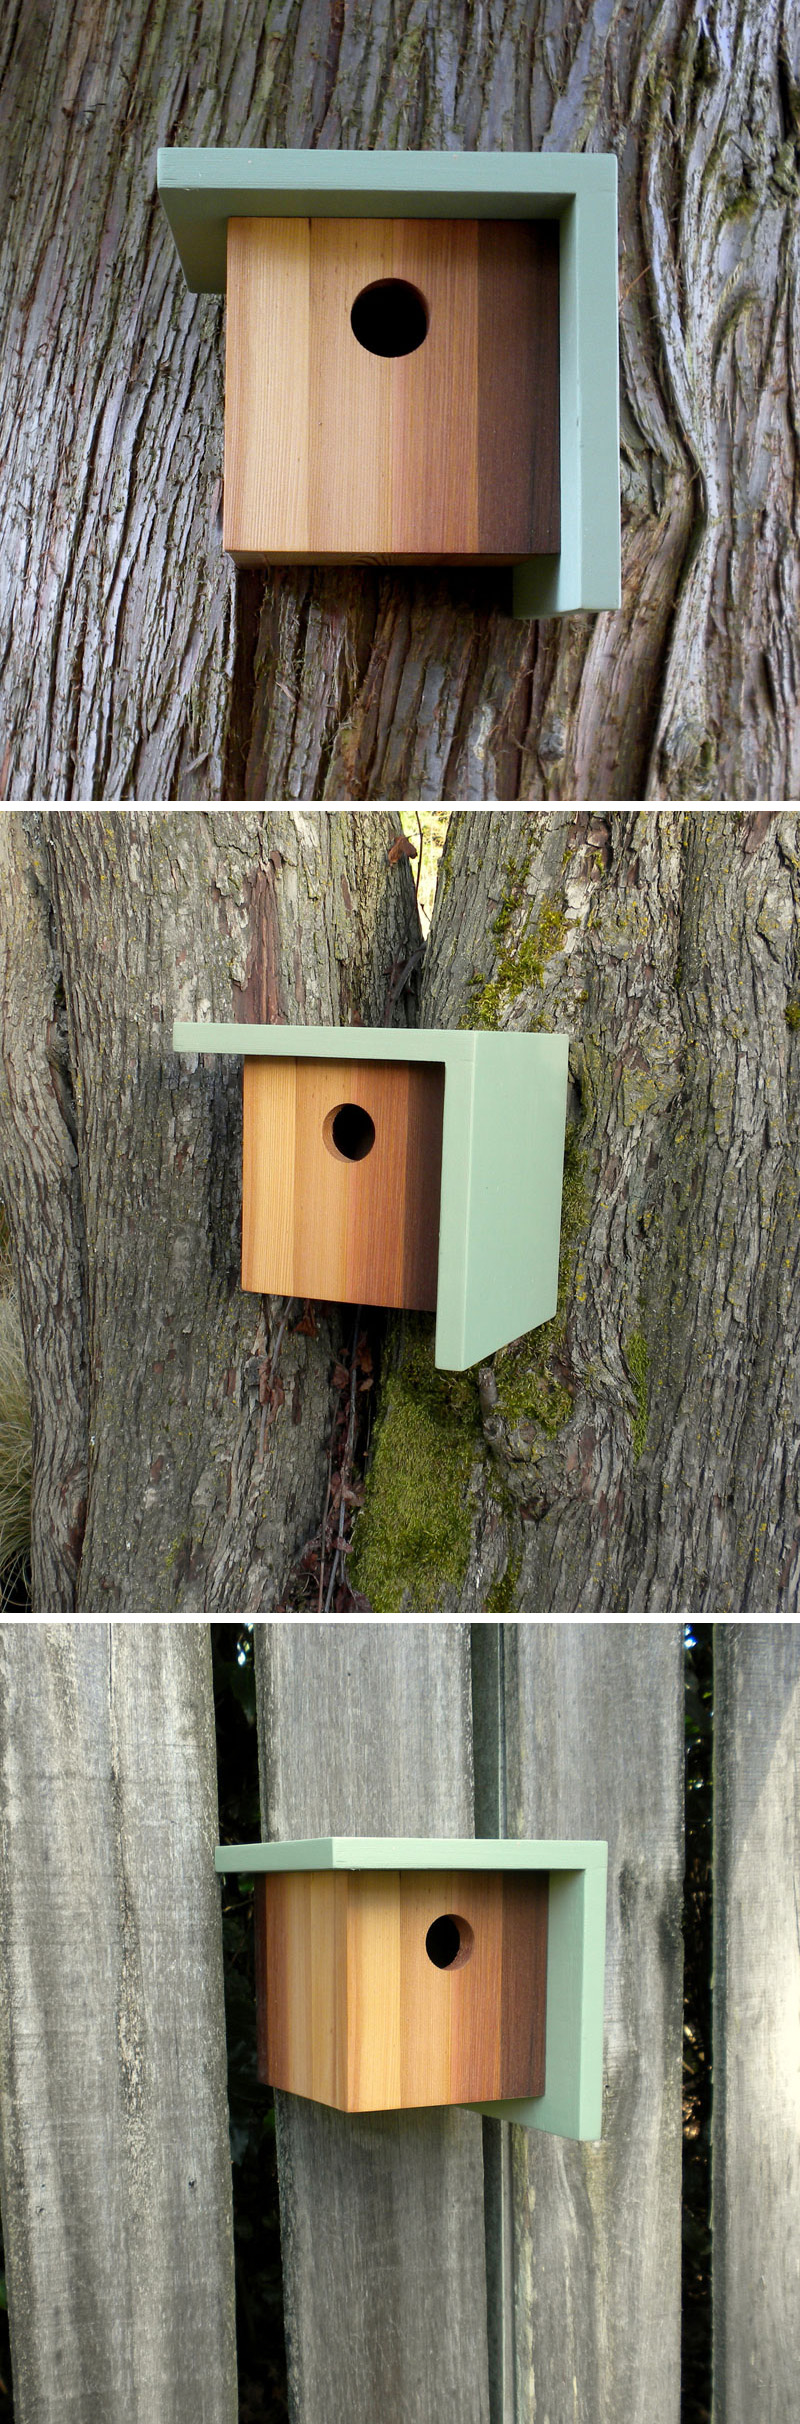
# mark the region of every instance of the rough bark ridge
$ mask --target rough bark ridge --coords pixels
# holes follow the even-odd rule
[[[193,13],[60,0],[43,53],[39,20],[23,7],[10,11],[0,49],[6,204],[0,451],[6,470],[0,553],[5,744],[0,780],[5,797],[601,799],[791,797],[799,782],[794,634],[798,613],[796,352],[800,111],[800,34],[784,0],[639,1],[627,10],[569,0],[445,0],[439,5],[280,0],[265,14],[254,0],[201,0]],[[223,307],[188,295],[154,193],[154,149],[168,141],[313,147],[613,150],[619,159],[624,601],[621,613],[524,626],[510,619],[505,577],[324,570],[235,576],[220,552]]]
[[[209,1646],[206,1627],[22,1626],[0,1626],[0,2161],[17,2424],[234,2424],[237,2416],[231,2207],[219,1902],[212,1862],[217,1823],[215,1751]]]
[[[330,1364],[339,1340],[335,1314],[320,1313],[314,1336],[293,1328],[302,1308],[241,1295],[238,1279],[241,1124],[239,1064],[177,1062],[171,1051],[172,1016],[257,1017],[300,1023],[384,1022],[393,984],[418,936],[409,864],[387,865],[395,820],[379,815],[168,813],[5,817],[0,832],[9,887],[0,933],[3,1080],[0,1131],[34,1397],[34,1591],[38,1607],[151,1611],[275,1608],[288,1566],[321,1517],[331,1411]],[[281,1382],[272,1404],[263,1385]]]
[[[19,816],[3,812],[0,827],[0,1168],[18,1281],[35,1448],[32,1478],[32,1581],[34,1606],[55,1610],[72,1606],[85,1523],[88,1456],[88,1416],[85,1373],[84,1236],[62,973],[54,938],[43,853]]]
[[[800,994],[797,963],[800,821],[793,812],[621,812],[595,817],[588,812],[457,814],[449,831],[423,973],[421,1024],[563,1029],[572,1037],[559,1312],[551,1324],[491,1359],[469,1404],[440,1390],[439,1437],[472,1461],[471,1494],[461,1501],[460,1570],[442,1567],[440,1595],[419,1599],[419,1541],[401,1528],[396,1491],[380,1483],[380,1455],[358,1538],[360,1584],[376,1606],[539,1611],[795,1611],[800,1571],[798,1344],[800,1329],[796,1136]],[[402,1343],[384,1409],[388,1484],[403,1452],[403,1365],[418,1389],[419,1339]],[[430,1477],[421,1469],[414,1483],[422,1528]],[[392,1596],[370,1556],[370,1539],[379,1541]]]

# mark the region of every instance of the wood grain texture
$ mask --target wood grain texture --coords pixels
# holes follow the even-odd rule
[[[798,2211],[800,2207],[800,2050],[797,1885],[800,1860],[800,1626],[733,1624],[715,1629],[714,1690],[715,1726],[713,2124],[712,2198],[714,2415],[724,2424],[751,2424],[756,2416],[775,2424],[792,2424],[797,2413],[800,2370],[800,2301],[798,2297]]]
[[[543,2093],[548,1879],[459,1872],[388,1872],[268,1876],[261,1902],[263,1937],[259,1953],[260,2075],[271,2084],[351,2112],[474,2102]],[[426,1953],[427,1931],[445,1913],[465,1922],[469,1948],[452,1967],[438,1968]]]
[[[242,1287],[256,1292],[342,1302],[433,1310],[436,1305],[444,1075],[440,1065],[259,1059],[245,1058],[243,1077]],[[363,1159],[350,1160],[338,1153],[327,1131],[338,1106],[357,1104],[373,1120],[376,1141]]]
[[[212,1864],[218,1809],[208,1628],[179,1624],[125,1627],[85,1624],[0,1626],[0,2165],[17,2424],[234,2424],[237,2415],[232,2230],[219,1896]]]
[[[605,2086],[602,2142],[594,2146],[512,2132],[511,2235],[503,2247],[503,2180],[496,2172],[497,2203],[489,2218],[492,2277],[500,2275],[514,2321],[513,2413],[516,2424],[595,2424],[600,2417],[631,2424],[678,2424],[680,2388],[683,1716],[681,1627],[508,1625],[498,1629],[500,1742],[494,1747],[504,1833],[607,1839],[609,1847]]]
[[[556,222],[512,222],[503,226],[502,243],[497,243],[496,222],[478,222],[478,456],[480,467],[478,522],[480,546],[506,553],[516,549],[520,527],[529,527],[537,550],[557,552],[560,544],[559,354],[559,236]]]
[[[350,2116],[277,2092],[276,2103],[291,2414],[298,2424],[454,2424],[488,2424],[481,2127],[478,2118],[457,2110]],[[472,1814],[468,1637],[461,1626],[294,1625],[275,1623],[257,1629],[256,1652],[264,1833],[274,1838],[334,1833],[471,1834]]]
[[[229,222],[224,543],[238,562],[346,562],[355,560],[500,562],[559,547],[558,231],[545,222],[240,219]],[[362,289],[389,277],[406,281],[423,297],[428,313],[428,333],[416,350],[392,359],[374,355],[356,340],[349,319]]]

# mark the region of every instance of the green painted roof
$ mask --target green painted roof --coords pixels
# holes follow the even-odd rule
[[[278,1843],[266,1841],[217,1847],[214,1864],[221,1874],[256,1872],[282,1873],[299,1871],[433,1869],[516,1870],[584,1870],[606,1867],[607,1846],[603,1842],[468,1838],[450,1839],[352,1837],[311,1839]]]
[[[157,156],[157,187],[191,291],[225,292],[227,219],[235,216],[444,217],[451,218],[560,216],[579,195],[591,204],[616,192],[616,158],[612,155],[566,153],[313,150],[178,146],[159,149]]]

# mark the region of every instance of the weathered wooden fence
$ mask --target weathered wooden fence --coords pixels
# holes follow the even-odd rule
[[[609,1840],[605,2127],[596,2147],[545,2138],[461,2111],[350,2119],[294,2098],[277,2097],[290,2405],[298,2424],[678,2424],[680,2345],[683,1731],[682,1632],[679,1624],[276,1624],[258,1627],[256,1657],[264,1832],[601,1836]],[[0,1627],[0,2174],[19,2424],[232,2424],[237,2410],[218,1901],[211,1856],[216,1827],[210,1654],[206,1627],[177,1624]],[[791,2424],[800,2364],[797,2225],[800,2101],[796,1876],[800,1849],[800,1626],[728,1625],[717,1631],[714,2204],[715,2424]]]

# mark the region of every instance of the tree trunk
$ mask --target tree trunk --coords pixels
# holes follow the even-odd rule
[[[800,67],[796,32],[777,0],[697,11],[691,0],[531,12],[523,0],[359,10],[344,0],[284,0],[265,17],[255,0],[201,0],[193,13],[61,1],[43,44],[40,18],[12,9],[0,45],[6,231],[0,393],[3,796],[16,799],[640,799],[793,797],[800,781],[794,633],[800,605],[792,321],[800,239],[797,213]],[[156,146],[162,142],[303,147],[614,151],[619,161],[624,590],[622,611],[527,624],[511,619],[507,574],[357,568],[235,573],[221,551],[223,305],[188,295],[154,190]]]
[[[429,1340],[401,1328],[388,1378],[355,1563],[359,1586],[375,1608],[615,1612],[796,1611],[800,1573],[798,1475],[800,1280],[796,1138],[800,1003],[794,942],[800,886],[800,821],[795,813],[588,812],[460,814],[451,821],[425,960],[420,1023],[566,1031],[571,1039],[559,1310],[551,1323],[497,1355],[467,1382],[433,1374]],[[422,1388],[433,1415],[426,1432],[415,1415]]]
[[[0,1138],[33,1401],[33,1589],[37,1608],[154,1612],[247,1610],[280,1606],[286,1573],[321,1517],[334,1406],[329,1377],[341,1339],[334,1309],[303,1317],[300,1305],[242,1295],[238,1282],[241,1127],[240,1065],[186,1066],[170,1049],[173,1015],[247,1016],[327,1024],[381,1024],[419,938],[408,862],[388,865],[394,819],[255,813],[5,816],[0,824],[0,1008],[3,1068]]]
[[[0,938],[0,1132],[34,1403],[34,1603],[49,1610],[268,1611],[309,1604],[289,1579],[306,1545],[320,1538],[338,1399],[330,1383],[353,1313],[242,1296],[238,1283],[240,1096],[238,1064],[190,1067],[170,1053],[173,1013],[346,1023],[355,1018],[567,1031],[572,1043],[559,1306],[555,1319],[469,1375],[435,1374],[429,1318],[399,1319],[384,1363],[367,1498],[348,1565],[363,1603],[376,1612],[792,1612],[800,1575],[797,1437],[800,1310],[796,1164],[798,999],[794,938],[800,882],[800,821],[794,812],[461,813],[451,824],[418,1001],[411,985],[419,939],[408,862],[388,863],[395,824],[382,812],[7,816],[0,826],[4,900]]]
[[[305,2424],[454,2424],[488,2424],[484,2226],[480,2119],[459,2110],[349,2116],[292,2095],[276,2095],[285,2308],[292,2416]],[[471,1836],[473,1824],[469,1635],[464,1627],[274,1626],[257,1635],[260,1753],[265,1836],[276,1839],[336,1834]]]
[[[217,1817],[210,1655],[205,1627],[27,1626],[0,1626],[0,2175],[14,2366],[15,2424],[235,2424],[237,2415],[231,2214],[219,1902],[212,1863]]]
[[[786,2424],[796,2415],[800,2338],[796,2214],[800,2184],[798,2152],[798,1934],[797,1879],[800,1862],[800,1634],[794,1626],[730,1626],[715,1635],[715,1712],[713,2168],[714,2416],[726,2424],[747,2424],[755,2415]]]

